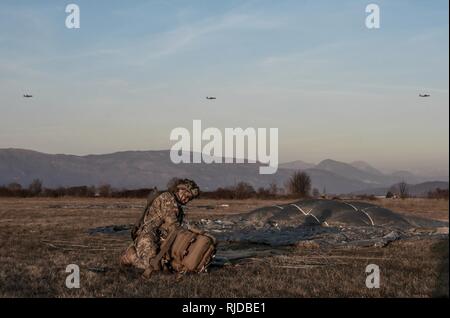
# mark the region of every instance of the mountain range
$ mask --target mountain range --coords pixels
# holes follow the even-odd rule
[[[403,181],[412,184],[434,181],[442,181],[448,185],[448,176],[437,178],[418,176],[406,171],[402,171],[391,174],[384,174],[367,163],[360,161],[346,163],[328,159],[322,161],[317,165],[301,161],[301,160],[280,164],[277,173],[273,175],[260,175],[258,171],[260,164],[207,164],[203,163],[193,164],[175,164],[171,162],[169,150],[149,151],[126,151],[107,154],[82,156],[59,154],[48,154],[30,150],[9,148],[0,150],[0,185],[4,185],[14,182],[27,186],[32,180],[37,178],[41,179],[46,187],[111,184],[114,188],[140,188],[156,186],[162,189],[172,177],[193,178],[203,190],[213,190],[219,187],[224,187],[233,185],[240,181],[248,182],[256,188],[267,187],[271,182],[283,187],[289,178],[295,170],[303,170],[310,175],[313,187],[317,188],[320,192],[339,194],[368,192],[388,188],[394,184]]]
[[[429,182],[425,182],[417,184],[407,184],[407,191],[409,195],[414,196],[426,196],[428,192],[437,189],[449,189],[449,183],[442,181],[431,181]],[[360,191],[358,191],[351,193],[356,195],[361,194],[380,196],[384,196],[388,191],[392,191],[393,188],[398,188],[398,184],[387,187],[383,187],[379,188],[367,189]]]

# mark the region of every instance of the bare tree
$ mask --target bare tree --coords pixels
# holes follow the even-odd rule
[[[317,188],[313,188],[312,193],[313,197],[319,197],[320,195],[320,193],[318,189]]]
[[[21,184],[20,184],[16,182],[11,182],[13,183],[8,184],[8,189],[11,191],[18,191],[22,190],[22,188]]]
[[[38,195],[42,193],[42,181],[39,179],[34,179],[29,186],[28,191],[33,195]]]
[[[403,199],[408,198],[409,196],[409,191],[408,186],[406,182],[402,181],[403,182],[400,182],[398,186],[399,194],[400,198]]]
[[[256,192],[253,187],[253,186],[248,183],[244,182],[239,182],[234,188],[235,194],[235,198],[238,199],[246,199],[252,197]]]
[[[102,197],[110,197],[112,192],[111,186],[108,184],[103,184],[98,188],[99,194]]]
[[[269,188],[269,193],[272,195],[276,196],[278,194],[279,190],[279,189],[276,183],[275,182],[271,182],[273,183],[270,183]]]
[[[289,180],[288,185],[289,190],[293,194],[298,195],[301,197],[305,197],[309,196],[311,189],[311,180],[308,174],[304,172],[300,171],[298,171],[293,174]]]
[[[433,199],[442,199],[449,200],[449,189],[443,189],[437,188],[432,191],[429,191],[427,195],[428,198]]]

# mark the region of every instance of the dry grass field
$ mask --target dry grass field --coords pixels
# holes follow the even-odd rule
[[[178,276],[158,273],[148,281],[141,280],[139,272],[120,269],[117,262],[119,254],[130,242],[129,236],[99,234],[90,236],[88,229],[101,226],[135,223],[146,201],[141,199],[96,199],[64,198],[59,199],[37,198],[23,199],[1,198],[0,206],[0,297],[448,297],[448,240],[396,241],[384,248],[361,248],[321,249],[306,245],[287,248],[283,255],[274,255],[220,268],[211,268],[208,274]],[[199,200],[192,202],[187,212],[187,218],[193,219],[205,217],[213,218],[228,214],[249,211],[257,207],[286,202],[263,200],[222,201]],[[420,199],[402,200],[380,200],[372,202],[400,212],[448,221],[448,201]],[[365,266],[372,263],[379,265],[381,274],[381,288],[368,290],[365,285]],[[65,285],[67,274],[65,270],[68,264],[78,264],[81,272],[81,285],[79,289],[68,289]]]

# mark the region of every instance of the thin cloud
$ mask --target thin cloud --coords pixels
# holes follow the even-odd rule
[[[143,64],[150,60],[177,53],[183,49],[193,45],[196,41],[206,36],[211,36],[216,35],[221,32],[230,31],[253,30],[270,30],[282,27],[284,24],[281,19],[270,19],[266,17],[244,14],[238,14],[234,13],[218,17],[209,17],[197,23],[184,25],[172,30],[153,35],[151,39],[143,40],[150,43],[140,50],[145,52],[145,58],[141,59],[138,63]]]

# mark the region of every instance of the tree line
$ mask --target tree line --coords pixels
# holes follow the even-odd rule
[[[26,188],[15,182],[0,187],[0,197],[62,197],[66,196],[81,197],[119,197],[142,198],[146,197],[152,188],[128,189],[114,189],[110,184],[105,184],[98,186],[79,186],[50,188],[44,187],[43,181],[39,179],[34,179]],[[318,195],[318,190],[311,191],[311,178],[304,172],[299,171],[294,173],[286,183],[284,187],[279,187],[276,183],[272,183],[265,187],[260,187],[255,189],[252,185],[246,182],[239,182],[233,186],[225,187],[220,187],[213,191],[202,191],[202,197],[216,199],[237,199],[260,198],[273,198],[294,195],[297,197],[307,197],[313,194]]]
[[[22,185],[16,182],[13,182],[4,186],[0,186],[0,197],[36,197],[40,196],[45,197],[62,197],[66,196],[83,197],[108,197],[120,195],[126,196],[125,193],[130,196],[134,194],[136,197],[139,194],[148,193],[147,189],[129,190],[114,190],[110,185],[106,184],[98,186],[80,186],[47,188],[43,186],[43,182],[39,179],[35,179],[30,183],[28,187],[22,187]],[[127,191],[131,191],[131,193],[126,193]]]
[[[271,183],[266,187],[260,187],[255,189],[252,185],[246,182],[239,182],[232,186],[226,187],[220,187],[213,191],[201,191],[201,198],[220,199],[246,199],[255,198],[259,199],[290,198],[325,197],[327,193],[325,187],[321,193],[317,188],[312,188],[311,177],[305,172],[296,170],[281,188],[275,183]],[[63,197],[67,196],[78,197],[103,197],[126,198],[145,198],[154,189],[150,188],[128,189],[116,189],[108,184],[104,184],[97,186],[79,186],[48,188],[44,187],[43,181],[39,179],[35,179],[26,187],[22,187],[20,183],[14,182],[0,187],[0,197]],[[404,199],[410,197],[408,186],[404,181],[387,191],[386,198],[394,198],[396,197]],[[449,189],[435,189],[434,191],[430,191],[426,196],[433,199],[449,199]],[[366,196],[362,195],[359,199],[368,199],[372,200],[377,199],[373,196]],[[168,181],[168,188],[172,181]]]

